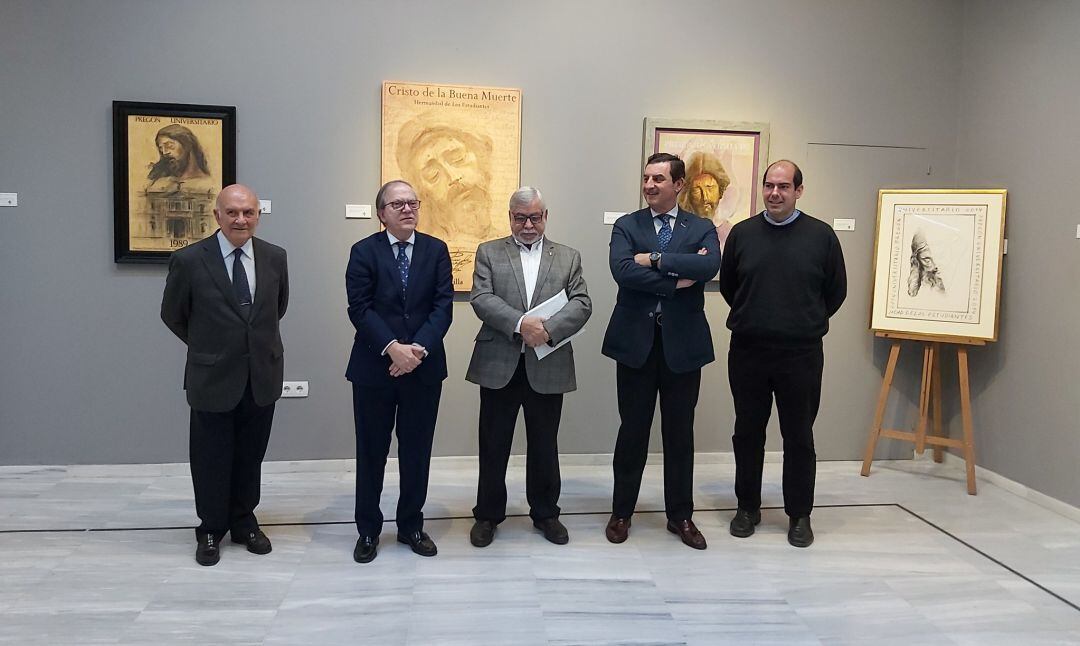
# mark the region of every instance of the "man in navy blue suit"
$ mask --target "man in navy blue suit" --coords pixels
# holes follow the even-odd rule
[[[609,251],[610,269],[619,289],[602,348],[603,354],[617,361],[617,395],[621,421],[613,462],[614,477],[613,512],[604,533],[610,542],[621,543],[627,539],[646,463],[650,430],[659,394],[664,458],[664,495],[668,530],[694,549],[706,549],[706,541],[693,522],[693,424],[700,383],[700,368],[714,360],[711,335],[704,311],[704,283],[717,274],[721,260],[718,237],[711,222],[677,207],[677,197],[685,182],[685,163],[677,156],[659,152],[649,157],[643,173],[642,192],[648,207],[617,219],[612,232]]]
[[[434,556],[438,549],[423,528],[423,508],[426,498],[432,444],[443,380],[448,376],[443,341],[451,323],[453,295],[451,261],[445,242],[417,231],[420,203],[411,185],[398,179],[381,186],[376,198],[377,215],[386,229],[353,244],[346,273],[348,313],[356,331],[346,377],[352,384],[357,457],[355,519],[359,536],[354,551],[354,560],[363,564],[375,559],[384,516],[379,505],[392,430],[397,431],[400,489],[396,515],[397,539],[422,556]]]

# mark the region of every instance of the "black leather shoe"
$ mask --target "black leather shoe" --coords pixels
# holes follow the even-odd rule
[[[358,563],[368,563],[374,560],[377,555],[377,546],[379,541],[378,537],[366,536],[360,536],[357,541],[354,549],[353,558]]]
[[[476,520],[470,532],[470,541],[473,546],[480,548],[490,545],[493,540],[495,531],[495,525],[492,521],[482,520]]]
[[[263,533],[261,529],[257,529],[246,534],[241,533],[231,532],[231,539],[233,543],[244,544],[249,552],[260,555],[269,554],[272,550],[272,546],[268,537]]]
[[[802,517],[789,519],[788,543],[793,546],[801,548],[809,547],[814,542],[814,537],[810,522],[809,515]]]
[[[739,508],[733,518],[730,522],[729,529],[730,534],[735,537],[744,538],[751,536],[755,531],[755,526],[759,524],[761,520],[760,510],[752,512]]]
[[[413,552],[421,556],[430,557],[437,555],[437,547],[429,536],[423,531],[418,530],[407,534],[398,533],[397,538],[398,542],[409,545]]]
[[[565,526],[556,517],[532,521],[534,526],[542,532],[545,539],[554,544],[561,545],[567,544],[569,540],[568,532]]]
[[[605,529],[606,538],[613,543],[621,543],[626,541],[628,537],[629,529],[631,525],[631,518],[619,518],[614,514],[612,514]]]
[[[203,566],[212,566],[218,564],[220,557],[220,553],[218,541],[212,534],[206,534],[197,537],[197,548],[195,556],[197,563]]]
[[[703,550],[707,548],[707,544],[703,536],[691,519],[687,519],[680,521],[672,521],[670,519],[667,523],[667,530],[672,533],[678,535],[684,544],[698,550]]]

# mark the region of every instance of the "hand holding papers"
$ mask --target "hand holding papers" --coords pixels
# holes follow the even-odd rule
[[[569,302],[565,291],[560,291],[554,296],[533,308],[525,312],[525,316],[536,316],[546,320],[558,312]],[[553,347],[549,345],[544,344],[534,347],[538,359],[542,359],[569,342],[580,333],[580,329],[578,332],[563,340]]]

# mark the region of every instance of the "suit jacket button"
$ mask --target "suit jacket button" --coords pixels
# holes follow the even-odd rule
[[[408,314],[405,314],[404,317],[404,319],[408,320],[410,318]]]
[[[648,315],[651,318],[653,318],[655,314],[654,312],[649,312]]]

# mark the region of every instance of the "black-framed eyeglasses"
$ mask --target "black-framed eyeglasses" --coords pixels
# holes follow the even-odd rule
[[[396,200],[385,203],[385,205],[395,211],[399,212],[403,211],[405,206],[408,205],[411,209],[415,211],[419,209],[421,204],[421,200]]]
[[[528,215],[518,214],[513,214],[512,218],[515,224],[520,225],[524,225],[527,220],[535,226],[540,224],[543,219],[543,214],[532,214]]]

